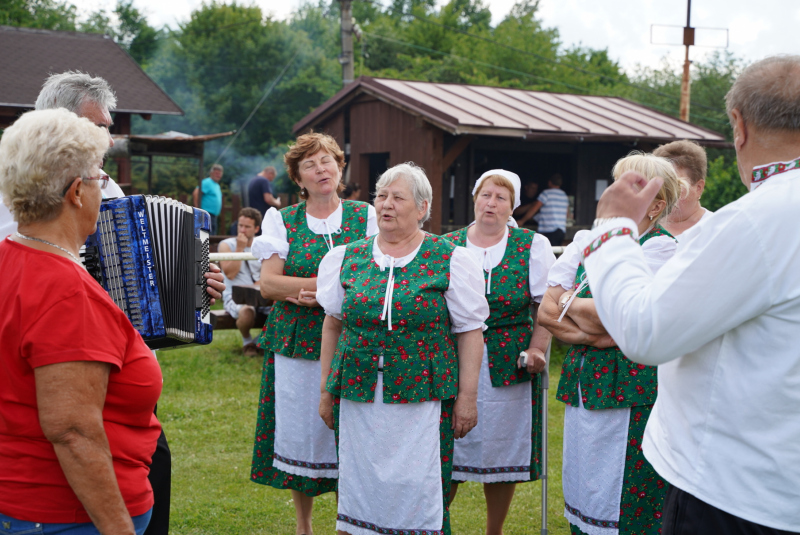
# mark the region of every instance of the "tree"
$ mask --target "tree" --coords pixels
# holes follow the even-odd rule
[[[701,205],[711,211],[715,211],[743,196],[747,191],[741,181],[736,160],[728,160],[723,156],[719,156],[709,162],[709,168],[704,192],[701,198]]]
[[[79,23],[79,30],[83,32],[108,34],[118,44],[130,54],[137,63],[144,66],[153,56],[159,47],[159,41],[163,36],[154,28],[148,24],[145,16],[133,6],[133,0],[118,0],[112,16],[102,9],[90,14],[87,19]]]
[[[4,0],[0,5],[0,25],[56,30],[74,31],[76,29],[77,7],[65,1],[61,2],[57,0]]]

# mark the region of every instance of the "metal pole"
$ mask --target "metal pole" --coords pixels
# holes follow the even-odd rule
[[[545,368],[541,375],[542,387],[542,438],[541,442],[542,448],[541,456],[542,462],[542,473],[541,477],[542,487],[542,520],[541,535],[548,535],[547,522],[547,493],[548,471],[548,455],[547,451],[548,447],[548,401],[549,379],[549,368],[552,342],[550,343],[545,354],[546,364]]]
[[[343,87],[353,82],[354,78],[354,62],[353,39],[353,32],[352,15],[351,0],[340,0],[341,16],[341,31],[342,53],[339,59],[342,66]]]
[[[149,154],[148,159],[148,164],[147,187],[147,193],[152,195],[152,176],[153,160],[153,156]]]
[[[680,110],[680,119],[689,122],[690,94],[690,67],[689,52],[690,46],[694,44],[695,29],[691,27],[690,21],[691,7],[691,0],[687,0],[687,23],[684,30],[685,59],[681,87]]]

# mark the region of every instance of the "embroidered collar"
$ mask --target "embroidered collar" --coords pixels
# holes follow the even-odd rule
[[[778,174],[795,169],[800,169],[800,158],[786,162],[777,162],[758,167],[753,169],[751,185],[751,191],[754,190],[765,182],[770,178]]]

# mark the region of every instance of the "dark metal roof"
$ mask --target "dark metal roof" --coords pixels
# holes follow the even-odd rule
[[[67,32],[0,26],[0,81],[0,106],[32,108],[47,76],[71,70],[81,71],[107,80],[117,95],[117,108],[112,111],[149,114],[183,115],[183,111],[139,66],[132,58],[109,37],[104,35]]]
[[[483,86],[436,83],[360,77],[300,121],[294,127],[295,134],[323,121],[341,107],[362,94],[367,94],[420,117],[454,135],[472,134],[544,140],[609,141],[643,140],[666,141],[681,139],[695,140],[704,145],[729,145],[722,134],[681,120],[622,98],[553,93]]]

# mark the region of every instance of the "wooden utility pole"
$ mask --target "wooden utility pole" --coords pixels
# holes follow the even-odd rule
[[[354,81],[354,64],[353,37],[352,8],[351,6],[352,0],[340,0],[341,16],[341,30],[342,52],[338,60],[342,66],[343,87]]]
[[[689,121],[690,101],[690,63],[689,54],[690,46],[694,45],[695,37],[695,28],[691,27],[690,19],[691,13],[691,0],[687,0],[687,23],[683,30],[683,43],[685,47],[685,59],[681,86],[680,107],[680,119],[687,122]]]

